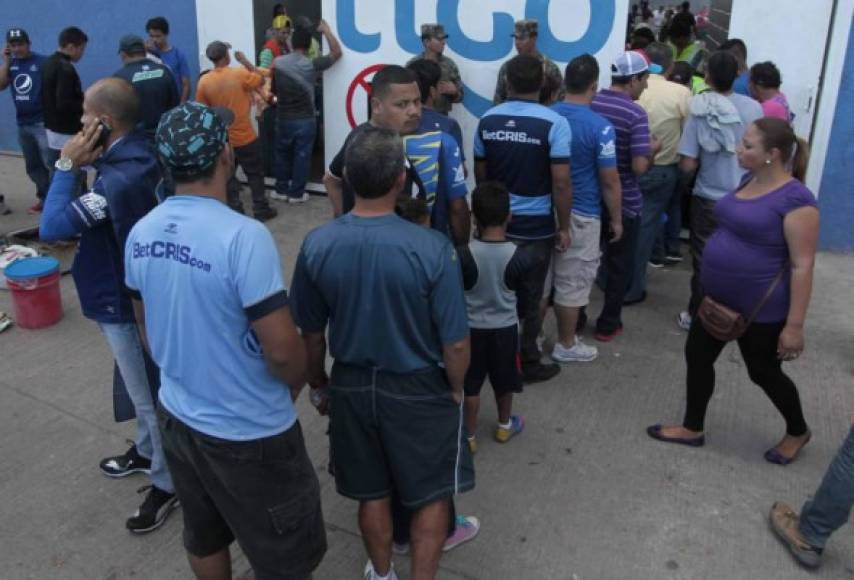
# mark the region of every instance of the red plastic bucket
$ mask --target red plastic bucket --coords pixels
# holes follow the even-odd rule
[[[5,269],[5,276],[12,298],[15,322],[20,328],[35,329],[47,327],[57,323],[63,316],[59,279],[59,262],[53,257],[34,257],[15,261]]]

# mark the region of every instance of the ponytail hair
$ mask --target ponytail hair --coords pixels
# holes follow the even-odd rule
[[[804,182],[809,159],[809,146],[806,141],[796,136],[790,124],[782,119],[765,117],[753,122],[761,135],[761,139],[764,149],[769,150],[776,148],[780,151],[781,158],[787,169],[795,179]]]

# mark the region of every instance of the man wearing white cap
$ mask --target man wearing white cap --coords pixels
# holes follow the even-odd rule
[[[619,55],[611,65],[612,81],[610,88],[599,92],[591,105],[593,111],[605,117],[614,127],[616,138],[617,164],[622,190],[623,236],[619,241],[605,244],[599,285],[604,289],[605,298],[602,312],[597,321],[595,339],[607,343],[622,333],[621,312],[625,295],[631,282],[633,262],[639,229],[643,200],[637,178],[648,170],[657,148],[651,145],[647,112],[636,101],[647,87],[649,68],[646,60],[639,53],[630,51]],[[602,231],[607,232],[607,228],[603,222]]]

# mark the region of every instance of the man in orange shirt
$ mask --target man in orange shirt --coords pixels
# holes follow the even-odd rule
[[[265,193],[261,143],[251,123],[251,110],[254,91],[263,85],[264,79],[261,74],[241,68],[230,68],[231,59],[229,53],[230,45],[220,41],[214,41],[207,46],[206,57],[214,63],[214,69],[200,78],[197,89],[196,100],[210,107],[221,107],[229,109],[234,115],[234,121],[229,128],[229,139],[235,153],[235,165],[240,165],[246,175],[251,191],[254,217],[260,221],[265,221],[276,216],[278,211],[271,207]],[[227,196],[229,207],[243,214],[243,207],[239,196],[240,186],[234,174],[228,184]]]

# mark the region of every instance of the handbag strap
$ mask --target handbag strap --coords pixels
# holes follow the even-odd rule
[[[750,315],[746,322],[746,325],[750,325],[770,298],[782,279],[789,266],[788,261],[778,273],[763,297]]]

